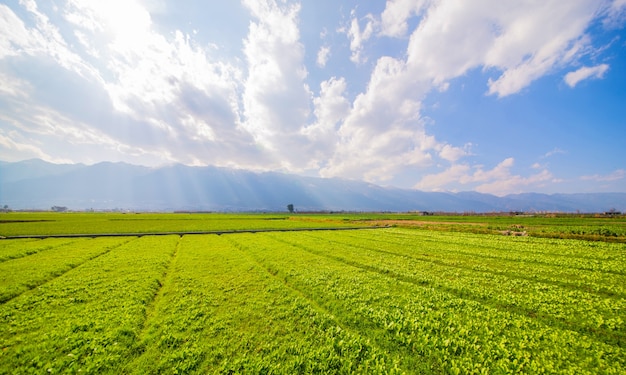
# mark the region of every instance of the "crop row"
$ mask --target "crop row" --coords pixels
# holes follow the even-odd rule
[[[376,236],[354,233],[348,233],[341,237],[337,237],[330,233],[323,238],[355,246],[359,246],[372,249],[385,249],[393,254],[410,256],[414,260],[437,263],[448,266],[536,281],[561,285],[569,288],[595,292],[605,296],[626,296],[626,276],[624,266],[626,262],[626,246],[621,244],[599,243],[590,243],[586,241],[504,238],[500,236],[481,236],[481,241],[477,242],[475,236],[459,234],[460,240],[451,240],[447,234],[405,232],[398,230],[392,232],[378,231]],[[565,244],[569,248],[578,246],[588,251],[584,256],[577,257],[573,255],[563,256]],[[594,251],[599,253],[601,258],[593,258]]]
[[[355,372],[368,373],[393,372],[394,365],[385,354],[357,334],[343,330],[330,315],[316,308],[237,249],[222,236],[184,236],[165,283],[147,320],[145,334],[142,338],[143,353],[129,367],[139,373],[188,373],[192,372],[241,373],[351,373]]]
[[[43,250],[38,251],[32,255],[9,260],[0,264],[0,304],[22,293],[46,282],[68,271],[93,258],[97,257],[128,240],[120,239],[99,238],[97,239],[83,239],[72,241],[57,241],[51,240],[46,242],[51,243]],[[33,246],[34,242],[26,242],[25,247]]]
[[[387,236],[383,233],[375,238],[364,239],[371,245],[383,240],[384,245],[402,249],[416,250],[422,248],[429,249],[428,256],[446,259],[447,264],[467,261],[472,263],[472,269],[503,274],[513,277],[524,278],[567,286],[576,289],[596,292],[609,296],[626,296],[626,246],[618,244],[571,240],[553,240],[530,238],[508,238],[500,236],[476,236],[459,234],[458,239],[446,233],[421,233],[416,237],[414,233],[400,232]],[[349,235],[351,242],[359,241],[359,237]],[[412,257],[419,257],[419,251],[412,251]]]
[[[405,265],[399,262],[390,267],[381,266],[389,254],[368,259],[363,250],[345,249],[330,246],[318,240],[303,239],[303,235],[290,233],[278,237],[270,234],[230,238],[269,269],[312,300],[328,309],[342,322],[358,330],[374,332],[373,338],[404,354],[405,363],[411,371],[427,371],[438,368],[446,372],[462,372],[591,373],[621,373],[625,366],[625,353],[619,344],[605,343],[595,337],[560,326],[554,327],[544,321],[496,307],[490,304],[455,293],[432,282],[432,278],[423,282],[398,276],[397,268],[405,269],[430,268],[426,265],[410,264],[410,259],[405,258]],[[480,286],[495,295],[501,292],[501,286],[496,282]],[[345,262],[347,252],[353,253],[353,259]],[[431,269],[431,278],[442,270]],[[446,278],[455,279],[455,275],[446,274]]]
[[[0,373],[134,373],[138,374],[219,373],[519,373],[621,374],[626,370],[624,280],[626,268],[624,245],[553,240],[470,235],[391,228],[374,230],[171,236],[22,241],[23,251],[19,252],[19,241],[0,241],[0,254],[13,254],[0,263],[0,293],[10,296],[0,302]]]
[[[159,287],[178,240],[177,236],[164,237],[144,237],[130,241],[109,251],[104,250],[113,242],[100,242],[99,248],[105,253],[5,303],[0,306],[0,340],[2,347],[0,358],[0,373],[99,373],[106,372],[117,373],[135,349],[137,337],[143,328],[145,313]],[[46,264],[36,263],[44,269]],[[83,240],[84,245],[91,241]],[[67,249],[67,255],[73,253]]]
[[[560,265],[563,260],[571,259],[575,262],[586,261],[590,260],[592,264],[596,264],[600,261],[617,261],[622,262],[626,260],[626,255],[623,251],[624,244],[583,241],[576,241],[557,239],[548,239],[528,237],[506,237],[495,235],[476,236],[468,233],[436,232],[425,231],[417,233],[411,230],[398,229],[394,237],[414,240],[417,236],[422,241],[438,242],[453,245],[463,245],[467,248],[477,247],[482,251],[490,251],[495,254],[502,253],[510,257],[515,255],[521,259],[527,259],[539,256],[545,257],[544,261]],[[508,249],[516,251],[508,255]],[[583,267],[588,268],[590,264],[584,263]],[[618,263],[618,271],[620,267],[622,263]]]
[[[439,256],[437,247],[432,244],[416,248],[420,244],[417,240],[414,246],[389,246],[383,251],[369,244],[364,234],[359,246],[351,244],[358,241],[342,239],[333,241],[334,235],[330,233],[323,237],[315,234],[295,236],[281,236],[281,240],[315,253],[355,266],[390,275],[399,279],[420,285],[430,285],[466,299],[472,299],[496,308],[534,317],[552,325],[556,325],[589,334],[598,340],[610,342],[626,342],[626,332],[622,312],[626,310],[626,298],[611,298],[581,290],[565,288],[560,285],[535,281],[529,276],[522,278],[489,271],[475,267],[476,259],[467,260],[457,256],[447,259]],[[485,264],[490,262],[493,268],[499,267],[490,259],[486,259]],[[413,256],[416,252],[429,254],[427,256]]]
[[[4,262],[11,259],[19,258],[59,246],[72,243],[74,240],[63,238],[57,239],[48,239],[44,241],[31,239],[24,239],[4,240],[0,242],[0,262]]]

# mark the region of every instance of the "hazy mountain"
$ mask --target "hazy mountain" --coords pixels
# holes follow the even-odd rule
[[[364,182],[339,179],[323,179],[276,173],[255,173],[247,171],[213,167],[192,167],[181,165],[154,168],[106,162],[88,166],[81,164],[52,164],[37,159],[13,163],[0,162],[0,205],[7,205],[14,209],[48,209],[52,206],[65,206],[72,210],[98,209],[161,210],[165,211],[178,210],[249,211],[257,210],[284,211],[290,202],[299,210],[411,211],[485,212],[498,211],[526,211],[599,212],[614,208],[621,211],[626,210],[626,193],[570,194],[519,194],[500,197],[475,192],[449,193],[435,193],[382,187]]]

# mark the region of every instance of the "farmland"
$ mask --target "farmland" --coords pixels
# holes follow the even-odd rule
[[[368,373],[509,373],[620,374],[626,372],[626,245],[619,241],[624,219],[415,217],[407,215],[289,215],[149,214],[8,214],[0,226],[0,235],[90,233],[123,233],[122,237],[10,239],[0,240],[0,373]],[[157,232],[261,229],[289,229],[383,225],[395,226],[341,232],[331,230],[190,235],[136,235]],[[593,233],[593,241],[558,237],[575,231]],[[503,236],[503,230],[528,231],[526,236]]]

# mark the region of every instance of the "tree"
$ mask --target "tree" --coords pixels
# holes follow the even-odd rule
[[[287,208],[290,213],[293,213],[294,211],[294,206],[293,204],[289,204],[288,203]]]

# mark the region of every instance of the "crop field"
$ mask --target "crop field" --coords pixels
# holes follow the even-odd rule
[[[291,216],[284,214],[236,214],[186,213],[174,214],[152,213],[60,213],[21,213],[0,214],[0,236],[45,235],[84,234],[137,234],[142,233],[224,231],[311,228],[367,226],[368,222],[353,222],[345,218],[317,216]]]
[[[224,215],[174,216],[79,214],[69,216],[9,215],[0,227],[0,235],[55,233],[68,233],[74,227],[85,233],[120,231],[128,236],[82,238],[0,239],[0,374],[65,373],[118,374],[254,373],[479,374],[626,374],[626,244],[618,242],[473,233],[420,226],[335,231],[330,230],[248,233],[169,235],[132,235],[142,233],[188,229],[180,222],[188,220],[192,230],[227,229],[261,228],[273,229],[365,224],[398,219],[379,216],[366,219],[348,215],[332,218],[311,215],[294,220],[278,215]],[[492,218],[487,224],[495,228],[525,225]],[[573,225],[586,229],[582,221]]]

